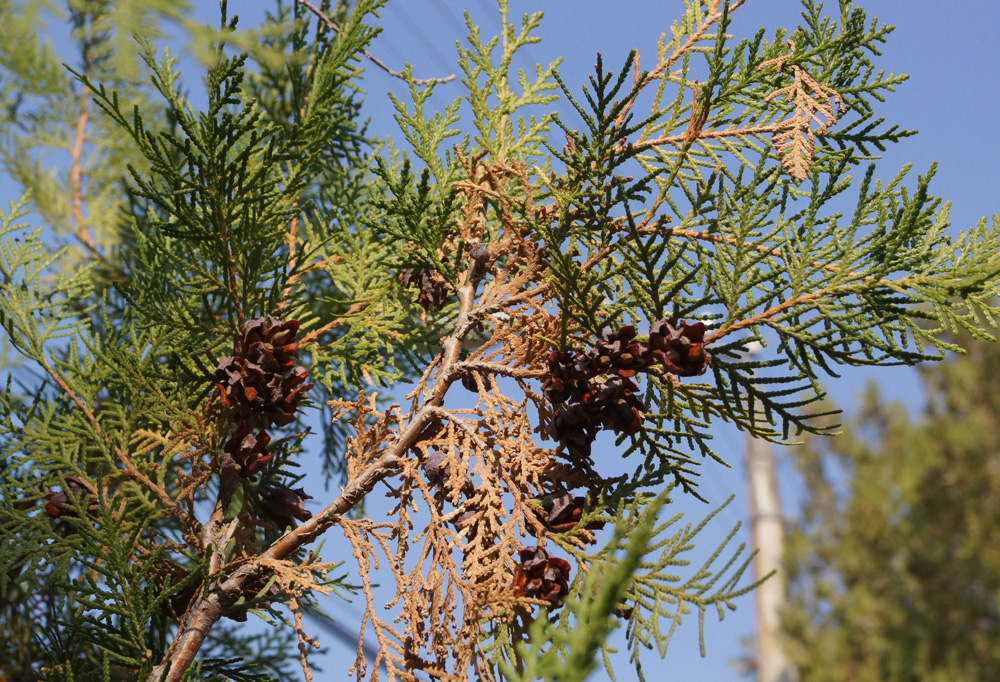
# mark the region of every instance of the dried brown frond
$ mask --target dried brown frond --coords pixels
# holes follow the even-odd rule
[[[281,591],[287,596],[289,609],[293,615],[294,627],[297,637],[301,664],[305,678],[309,682],[313,679],[307,660],[308,646],[319,649],[320,645],[316,640],[305,633],[302,623],[302,613],[297,598],[313,590],[326,594],[332,593],[332,588],[318,581],[317,576],[323,576],[329,570],[337,565],[335,562],[321,563],[313,560],[311,555],[299,565],[291,561],[264,557],[257,562],[261,565],[269,569]]]
[[[762,70],[773,67],[778,74],[787,66],[791,70],[793,83],[769,94],[763,99],[767,102],[783,97],[785,101],[795,103],[792,115],[783,122],[780,130],[773,133],[772,142],[781,159],[782,165],[792,177],[801,182],[807,178],[815,147],[816,135],[822,135],[837,122],[837,116],[845,110],[840,94],[819,82],[803,68],[790,60],[795,50],[795,42],[789,41],[790,54],[763,63],[757,69]]]
[[[294,628],[297,636],[300,655],[300,661],[306,682],[311,682],[313,678],[311,670],[308,665],[307,656],[308,651],[307,644],[317,649],[321,648],[320,643],[305,633],[302,624],[302,613],[297,600],[294,596],[290,596],[288,602],[289,608],[293,615],[294,621]]]
[[[349,479],[356,477],[361,470],[378,456],[379,445],[388,441],[393,433],[398,432],[399,423],[396,411],[399,405],[392,405],[383,413],[376,408],[377,393],[367,396],[363,390],[356,401],[334,400],[327,402],[333,413],[332,423],[348,419],[355,434],[347,438],[345,456]]]
[[[544,363],[561,331],[561,321],[551,314],[544,249],[533,240],[532,222],[553,213],[548,206],[534,205],[527,167],[484,160],[482,155],[469,158],[455,152],[468,177],[455,185],[463,203],[455,229],[456,238],[465,241],[468,263],[455,288],[461,306],[453,332],[442,340],[442,347],[408,396],[410,411],[378,413],[363,394],[356,400],[331,403],[336,420],[347,420],[354,428],[347,447],[349,477],[360,476],[382,453],[386,444],[413,433],[407,452],[399,460],[391,482],[383,478],[393,502],[392,523],[338,518],[357,562],[366,603],[363,630],[371,623],[379,647],[375,665],[385,665],[391,679],[411,680],[428,678],[444,680],[495,679],[483,647],[496,627],[526,612],[515,607],[539,601],[516,595],[510,587],[525,535],[543,536],[548,531],[537,513],[537,499],[574,483],[571,466],[558,467],[555,452],[536,444],[538,413],[548,409],[546,399],[531,389],[529,379],[542,379]],[[395,594],[386,606],[397,611],[393,623],[383,620],[371,589],[372,575],[381,566],[395,581]],[[473,409],[449,409],[444,406],[445,393],[457,381],[476,394],[477,402]],[[458,351],[473,330],[483,341],[463,358]],[[350,673],[360,680],[366,676],[367,664],[360,650]],[[490,225],[499,225],[499,232],[486,241]]]

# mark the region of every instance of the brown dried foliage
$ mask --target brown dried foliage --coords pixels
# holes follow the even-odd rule
[[[362,476],[386,457],[387,445],[409,440],[406,451],[394,460],[395,470],[387,493],[394,501],[391,523],[341,517],[336,520],[351,543],[365,597],[365,627],[371,623],[380,652],[374,666],[386,665],[392,679],[417,680],[419,671],[435,680],[494,679],[483,648],[496,625],[529,618],[537,606],[558,607],[574,572],[590,570],[578,557],[575,565],[552,553],[550,533],[567,533],[561,540],[584,549],[601,523],[581,523],[586,499],[566,492],[579,486],[593,490],[603,483],[588,453],[539,447],[536,442],[547,437],[559,409],[552,397],[555,384],[551,359],[569,355],[554,353],[551,339],[558,337],[561,320],[549,312],[553,300],[546,282],[544,252],[532,239],[531,221],[552,216],[551,206],[534,206],[526,168],[461,157],[469,178],[457,184],[465,210],[455,238],[478,245],[489,198],[502,230],[484,259],[483,248],[467,250],[469,263],[457,292],[460,304],[455,331],[442,342],[442,349],[409,395],[406,413],[399,404],[379,413],[371,396],[331,403],[335,420],[348,420],[355,435],[347,441],[347,468],[352,479]],[[650,342],[633,343],[635,331],[629,327],[593,344],[593,401],[617,380],[631,382],[637,371],[673,371],[689,377],[703,372],[711,358],[702,348],[704,325],[683,323],[678,330],[664,321],[654,326]],[[395,581],[395,596],[387,605],[396,617],[388,621],[372,589],[372,573],[386,569]],[[444,395],[455,382],[477,393],[474,408],[447,409]],[[458,347],[471,330],[489,318],[492,328],[488,339],[462,360]],[[360,643],[352,672],[360,680],[369,672]],[[609,419],[607,410],[590,411],[598,429]],[[525,536],[539,538],[538,546],[525,547]],[[684,342],[684,359],[672,350]],[[629,401],[630,414],[642,403]],[[485,261],[489,272],[475,274]]]
[[[518,601],[539,602],[517,596],[510,585],[525,532],[546,533],[533,499],[552,491],[555,453],[534,444],[539,412],[548,415],[548,401],[528,388],[526,380],[540,376],[551,345],[539,339],[552,334],[558,321],[545,310],[544,263],[528,223],[540,209],[533,208],[526,168],[463,159],[469,178],[457,185],[465,203],[457,238],[474,247],[482,240],[488,198],[498,209],[503,231],[495,242],[467,250],[469,263],[457,293],[461,306],[455,330],[409,396],[409,412],[400,415],[396,405],[381,415],[364,395],[352,404],[341,402],[333,406],[338,419],[350,419],[356,435],[348,441],[348,471],[360,473],[417,420],[424,420],[416,439],[401,458],[389,493],[395,500],[392,524],[342,518],[338,522],[353,545],[366,599],[365,621],[372,623],[380,653],[375,665],[385,664],[393,678],[417,679],[418,671],[435,679],[466,679],[469,670],[481,679],[494,679],[481,646],[493,622],[512,618]],[[396,596],[387,606],[399,608],[395,622],[385,621],[370,585],[370,574],[384,564],[396,581]],[[477,405],[470,409],[445,409],[442,398],[456,381],[477,392]],[[493,324],[489,339],[462,361],[458,347],[469,332],[486,322]],[[368,671],[360,647],[353,672],[360,680]],[[504,377],[525,389],[520,400],[511,399]],[[474,278],[482,278],[482,290],[476,291]]]
[[[391,680],[494,680],[485,647],[497,625],[530,619],[536,607],[558,607],[574,574],[591,570],[578,552],[565,560],[553,548],[584,549],[601,523],[585,517],[586,499],[569,491],[576,489],[596,490],[604,483],[589,454],[567,446],[546,448],[536,444],[556,433],[560,404],[604,390],[624,406],[621,420],[603,419],[596,425],[631,434],[642,426],[634,374],[653,371],[669,381],[702,374],[712,358],[706,347],[738,325],[706,335],[704,324],[662,320],[653,324],[648,341],[636,342],[634,329],[624,327],[607,339],[589,339],[594,361],[609,357],[580,383],[570,375],[571,354],[553,354],[565,322],[556,314],[544,249],[536,241],[536,224],[554,222],[568,206],[534,203],[532,172],[525,165],[480,154],[470,158],[455,150],[466,176],[453,185],[461,207],[451,239],[438,254],[442,261],[465,254],[457,283],[447,285],[439,273],[422,270],[399,273],[425,311],[458,299],[458,312],[441,348],[403,404],[379,410],[375,394],[330,401],[334,421],[350,425],[345,454],[347,479],[340,495],[314,516],[303,510],[304,491],[282,489],[264,500],[273,521],[293,528],[266,549],[259,546],[253,527],[267,522],[244,515],[225,524],[218,512],[202,534],[203,547],[233,547],[212,563],[215,582],[190,602],[168,657],[175,661],[164,680],[178,680],[200,648],[208,629],[241,597],[252,597],[273,575],[291,602],[306,678],[310,679],[305,652],[313,642],[303,633],[297,599],[311,589],[325,591],[318,577],[328,566],[291,560],[292,554],[336,525],[350,543],[366,605],[352,673],[359,681],[385,667]],[[691,118],[679,134],[627,143],[637,149],[670,145],[690,146],[700,140],[771,134],[785,170],[800,181],[806,178],[817,136],[827,132],[844,106],[839,95],[792,61],[790,54],[760,67],[790,70],[793,82],[766,97],[794,103],[793,115],[778,123],[751,129],[704,130],[711,101],[693,102]],[[239,411],[254,398],[243,375],[242,346],[219,367],[227,409]],[[658,62],[640,86],[650,85],[699,44],[723,14],[718,0],[697,31]],[[388,520],[353,518],[347,514],[381,482],[394,504]],[[615,240],[596,250],[579,268],[584,273],[612,256],[629,233],[619,229]],[[192,488],[205,485],[206,469],[192,453],[193,470],[180,478],[189,510]],[[477,395],[474,408],[447,408],[444,397],[455,383]],[[663,228],[671,216],[653,216],[662,202],[657,199],[637,227],[639,235]],[[390,574],[396,589],[388,604],[380,604],[373,588],[378,571]],[[377,660],[368,663],[362,647],[369,628],[377,641]],[[462,350],[471,333],[488,331],[488,339],[465,356]],[[666,229],[664,237],[717,240],[706,233]],[[340,318],[302,337],[303,347],[345,320]],[[276,412],[291,420],[295,400]],[[251,448],[244,458],[254,463],[263,458]]]
[[[779,73],[786,67],[792,72],[792,83],[765,96],[765,103],[782,98],[794,104],[793,114],[782,123],[782,129],[773,133],[772,142],[781,159],[782,165],[793,178],[803,182],[807,177],[815,147],[816,135],[822,135],[837,122],[837,117],[845,108],[840,94],[819,82],[800,65],[789,61],[795,52],[795,42],[789,41],[790,54],[760,64],[759,70],[773,68]]]

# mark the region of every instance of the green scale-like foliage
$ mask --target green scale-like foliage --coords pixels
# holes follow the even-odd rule
[[[73,3],[69,15],[81,60],[67,77],[30,16],[20,21],[28,47],[0,64],[5,121],[24,124],[2,140],[1,168],[28,193],[4,213],[0,233],[0,316],[8,374],[0,401],[0,623],[11,633],[0,638],[0,675],[67,680],[159,679],[173,665],[172,679],[286,680],[311,646],[298,619],[319,609],[317,591],[359,596],[379,652],[373,670],[456,679],[584,679],[600,657],[611,672],[610,632],[623,620],[630,660],[642,674],[640,651],[664,654],[686,615],[722,614],[750,589],[742,547],[729,549],[736,532],[692,569],[690,555],[706,523],[686,524],[670,512],[668,495],[698,495],[699,466],[725,464],[711,443],[723,422],[774,442],[833,429],[820,380],[842,366],[914,364],[954,348],[949,333],[991,337],[1000,269],[1000,221],[952,236],[947,205],[930,193],[931,169],[906,188],[907,169],[880,181],[872,153],[911,134],[877,117],[877,103],[905,78],[878,71],[874,59],[891,29],[842,1],[831,18],[806,0],[801,28],[731,44],[729,3],[688,1],[649,65],[632,53],[612,72],[601,58],[582,92],[565,84],[555,63],[513,73],[514,55],[535,40],[540,13],[511,24],[501,0],[501,34],[486,40],[473,22],[456,58],[462,83],[420,82],[404,67],[409,93],[392,98],[400,144],[371,139],[360,120],[363,68],[382,1],[278,4],[258,30],[239,32],[223,2],[220,27],[195,29],[177,8],[155,8],[183,25],[206,66],[204,107],[185,91],[177,63],[140,21],[98,3]],[[634,377],[642,392],[634,429],[614,427],[587,453],[557,432],[563,404],[550,391],[555,351],[584,353],[629,324],[643,344],[651,322],[704,323],[706,363],[687,374],[651,362]],[[294,319],[292,365],[307,372],[312,391],[283,406],[280,420],[254,413],[243,344],[247,328]],[[516,583],[532,541],[572,573],[546,608]],[[339,492],[326,494],[316,517],[271,512],[273,491],[320,495],[299,466],[314,448]],[[305,545],[339,525],[357,569],[316,566]],[[540,500],[572,490],[584,500],[575,527],[541,528]],[[72,148],[87,177],[52,171],[40,148]],[[365,517],[367,496],[380,482],[397,506],[386,516]],[[255,438],[267,427],[270,444],[254,469],[239,429]],[[240,625],[248,611],[291,626],[257,633]],[[374,609],[376,584],[396,585],[388,621]],[[447,87],[459,93],[441,112],[430,112],[431,94]],[[321,412],[323,438],[310,439],[309,417]],[[24,626],[34,616],[44,624],[34,639]],[[138,33],[135,49],[121,47],[125,31]]]
[[[713,320],[712,382],[652,386],[646,398],[655,427],[647,426],[636,445],[650,467],[653,455],[684,465],[692,442],[702,454],[712,455],[708,428],[713,417],[728,420],[765,438],[818,429],[810,404],[824,397],[816,376],[835,373],[836,365],[913,364],[949,347],[939,335],[959,328],[983,335],[981,324],[995,325],[990,282],[1000,265],[986,247],[998,234],[985,223],[955,239],[947,234],[947,207],[927,192],[933,168],[909,191],[902,183],[908,167],[887,182],[876,180],[868,152],[908,134],[875,118],[874,102],[904,78],[877,72],[869,59],[891,28],[867,21],[861,10],[841,2],[841,22],[821,16],[819,5],[805,3],[805,26],[767,42],[763,33],[732,47],[725,40],[723,16],[716,35],[705,35],[703,82],[689,80],[696,56],[686,53],[670,76],[659,79],[650,116],[636,121],[629,108],[647,74],[642,72],[630,91],[633,54],[618,74],[604,72],[600,62],[581,103],[563,86],[585,125],[581,133],[569,122],[558,121],[572,144],[552,152],[566,164],[570,178],[555,192],[573,206],[545,237],[554,243],[552,276],[561,304],[591,338],[621,324],[664,318]],[[841,94],[846,111],[837,131],[818,138],[808,178],[799,183],[785,174],[764,134],[753,131],[780,121],[792,107],[766,95],[788,85],[787,69],[777,75],[766,65],[787,55],[786,37],[796,50],[787,58]],[[684,42],[704,17],[704,7],[694,2],[658,57]],[[621,244],[614,256],[581,277],[578,262],[613,244]],[[851,192],[851,170],[865,163],[856,201],[843,196]],[[758,360],[745,355],[752,341],[775,349]],[[705,139],[683,140],[696,122]],[[696,110],[691,106],[691,88],[697,89]],[[645,144],[649,140],[672,140],[671,144]],[[641,132],[638,142],[621,145]],[[845,218],[842,206],[855,207]],[[746,134],[717,134],[744,129]]]
[[[68,276],[61,273],[68,250],[49,252],[39,229],[27,230],[25,204],[10,207],[4,218],[0,262],[3,279],[1,324],[25,371],[8,377],[3,410],[3,589],[5,596],[37,591],[43,602],[26,606],[49,614],[51,629],[11,655],[29,653],[20,672],[48,664],[53,679],[124,679],[155,663],[149,652],[166,650],[173,627],[166,602],[179,590],[208,576],[204,556],[171,552],[188,577],[162,577],[164,548],[185,542],[191,530],[165,510],[146,486],[117,475],[123,454],[162,489],[176,489],[170,461],[188,447],[168,435],[200,428],[194,411],[210,390],[216,358],[232,351],[232,338],[242,319],[280,310],[285,300],[302,300],[310,288],[328,303],[306,310],[298,303],[288,312],[306,325],[361,298],[387,296],[342,266],[299,277],[299,267],[350,247],[341,237],[354,234],[357,216],[335,183],[353,193],[356,208],[366,205],[364,136],[357,123],[356,56],[373,32],[359,23],[370,7],[358,7],[336,41],[326,31],[309,61],[293,60],[295,76],[309,92],[291,120],[265,121],[250,95],[265,98],[272,87],[260,75],[247,85],[246,56],[226,57],[223,41],[236,25],[225,23],[207,77],[208,109],[197,114],[182,93],[170,55],[157,61],[152,43],[142,42],[140,53],[163,104],[154,107],[88,67],[76,74],[115,131],[109,138],[134,144],[127,166],[132,183],[123,191],[122,163],[114,180],[129,217],[118,239],[95,245],[115,250],[111,291],[100,277],[113,259],[110,254]],[[286,678],[289,664],[275,659],[288,645],[289,630],[254,647],[254,638],[223,626],[209,643],[203,673],[238,670],[256,662],[258,669]],[[360,382],[360,370],[333,358],[389,355],[389,326],[404,316],[391,310],[365,316],[370,330],[387,330],[346,349],[331,341],[313,358],[317,366],[330,365],[329,391]],[[55,520],[40,512],[46,491],[66,487],[64,476],[114,482],[89,505],[71,496],[65,513]],[[303,432],[272,444],[276,464],[259,483],[296,480],[290,466]],[[304,235],[293,255],[284,241],[289,221],[301,220]],[[161,443],[139,448],[136,433],[159,435]],[[204,433],[201,442],[220,448],[220,434]],[[38,184],[23,180],[37,198],[46,199]],[[327,284],[332,275],[347,285],[339,292]],[[259,674],[240,674],[231,679],[262,679]],[[35,215],[48,216],[43,205],[34,203]],[[393,375],[380,367],[371,373],[381,377]],[[329,192],[339,199],[330,209]],[[305,41],[303,25],[296,40]]]

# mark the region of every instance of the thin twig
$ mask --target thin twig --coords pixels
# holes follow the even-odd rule
[[[225,218],[224,218],[220,228],[220,237],[222,241],[225,252],[230,290],[232,296],[232,300],[237,316],[238,326],[241,334],[245,324],[245,319],[241,299],[238,281],[236,272],[237,266],[228,237],[228,224]]]
[[[785,301],[769,309],[720,329],[706,336],[703,344],[708,345],[727,335],[739,330],[759,324],[763,321],[801,304],[810,302],[824,297],[831,293],[831,289],[827,288],[805,294]]]
[[[454,424],[471,438],[481,450],[489,449],[486,443],[467,422],[444,408],[436,407],[431,407],[430,410],[433,415],[450,422]]]
[[[368,307],[372,303],[369,301],[364,301],[353,304],[343,316],[337,318],[323,326],[310,332],[304,336],[300,342],[300,345],[305,345],[313,342],[324,334],[345,323],[349,317],[358,313]]]
[[[828,287],[787,300],[767,310],[723,328],[719,329],[705,337],[705,344],[709,344],[733,332],[759,323],[791,308],[823,297],[831,293],[833,288]],[[671,235],[697,240],[738,245],[740,241],[733,237],[706,233],[694,230],[676,228],[671,231]],[[770,255],[787,261],[791,257],[780,249],[760,245],[754,246],[744,241],[743,246],[752,248],[756,252]],[[855,278],[861,282],[889,283],[884,279],[877,279],[869,274],[863,276],[854,271],[849,271],[846,276]],[[812,261],[809,266],[833,273],[842,273],[843,269],[835,265]],[[853,284],[840,286],[853,286]]]
[[[329,29],[339,34],[340,31],[339,26],[328,17],[319,9],[307,0],[296,0],[298,3],[306,8],[319,18]],[[362,53],[373,63],[391,76],[403,80],[407,80],[402,74],[392,69],[365,49]],[[433,83],[441,83],[453,81],[457,78],[455,74],[451,74],[445,77],[424,79],[420,78],[411,78],[414,83],[420,85],[425,85]]]
[[[338,522],[341,516],[352,508],[381,480],[397,468],[405,451],[418,439],[425,426],[433,417],[430,410],[418,411],[413,419],[381,456],[369,465],[343,489],[340,495],[320,512],[276,541],[264,553],[240,566],[230,575],[219,578],[210,585],[206,593],[198,596],[190,608],[190,625],[178,632],[172,645],[175,653],[170,661],[165,661],[150,673],[146,682],[180,682],[200,650],[212,626],[239,597],[253,580],[263,574],[266,568],[259,562],[270,559],[284,559],[301,547],[317,538]]]
[[[296,210],[296,214],[292,218],[290,222],[289,231],[287,238],[287,244],[289,251],[289,262],[291,263],[294,259],[297,247],[297,228],[299,219],[297,211],[298,205],[298,198],[293,203],[293,210]]]
[[[89,119],[89,115],[87,107],[90,91],[87,86],[83,84],[80,99],[80,112],[76,126],[74,143],[71,152],[71,166],[70,173],[71,193],[71,211],[74,221],[76,237],[84,246],[92,256],[103,258],[99,252],[96,243],[85,222],[82,207],[82,178],[81,157],[86,138],[86,130]]]
[[[298,240],[297,235],[297,229],[299,220],[298,211],[299,199],[297,196],[293,202],[293,209],[295,212],[290,222],[289,229],[286,239],[286,243],[288,248],[288,269],[291,270],[294,266]],[[294,281],[290,272],[286,280],[286,285],[283,289],[282,300],[279,306],[279,310],[284,310],[288,308],[291,303],[292,282]]]
[[[178,506],[165,490],[140,471],[131,460],[126,452],[120,448],[115,447],[116,455],[125,468],[123,472],[127,477],[136,481],[147,488],[167,507],[171,514],[180,519],[197,535],[201,528],[199,523],[182,510]]]
[[[289,275],[288,280],[289,284],[293,283],[305,275],[326,265],[335,265],[343,261],[343,257],[339,255],[335,255],[328,258],[316,260],[308,266]]]
[[[94,427],[98,436],[102,433],[100,425],[92,411],[55,370],[44,354],[40,354],[40,363],[57,384],[64,392],[83,412]]]
[[[835,294],[838,290],[850,290],[859,288],[857,283],[850,283],[827,287],[789,299],[775,306],[750,317],[721,328],[706,336],[704,340],[706,346],[731,333],[760,323],[796,306]],[[866,276],[863,281],[877,285],[889,285],[894,280],[880,279],[876,280],[870,276]]]
[[[221,570],[224,560],[225,542],[220,542],[218,538],[223,535],[221,528],[229,502],[230,496],[224,496],[221,490],[209,520],[204,527],[200,538],[204,550],[211,548],[211,555],[209,559],[209,575],[217,574]]]
[[[739,242],[735,237],[713,234],[695,230],[675,228],[670,232],[674,236],[679,236],[694,240],[707,241],[715,243],[725,243],[738,246]],[[743,247],[751,247],[755,252],[767,254],[787,261],[791,257],[780,249],[760,245],[754,246],[744,241]],[[818,261],[812,261],[809,265],[835,274],[843,271],[841,267],[830,264],[824,264]],[[876,278],[869,275],[861,276],[860,281],[870,281]],[[858,277],[859,273],[852,271],[847,273],[849,277]]]
[[[715,139],[752,135],[772,134],[786,131],[794,126],[790,121],[783,121],[779,123],[762,126],[742,128],[732,128],[705,132],[701,130],[693,139],[687,132],[680,134],[639,142],[634,145],[635,149],[644,149],[656,146],[681,143],[689,143],[696,140]]]
[[[710,11],[696,31],[689,36],[685,43],[679,46],[665,59],[659,62],[646,76],[639,87],[630,98],[619,115],[618,120],[622,121],[635,102],[638,94],[662,73],[672,67],[680,58],[694,47],[702,39],[709,28],[713,25],[723,16],[723,12],[719,9],[723,0],[715,0]],[[728,10],[730,14],[743,4],[744,0],[736,0],[728,5]],[[637,54],[634,69],[636,76],[638,73],[638,56]]]
[[[500,363],[480,361],[463,361],[454,366],[453,371],[462,373],[464,375],[476,372],[480,372],[515,378],[542,378],[548,374],[547,370],[539,369],[531,369],[520,367],[514,367]]]
[[[86,224],[82,207],[83,202],[82,181],[82,154],[86,139],[86,132],[89,120],[88,104],[91,92],[88,86],[82,84],[79,101],[79,113],[75,129],[75,135],[71,153],[70,183],[71,189],[71,198],[70,207],[75,229],[74,234],[92,256],[99,259],[104,260],[98,249],[97,245]],[[90,40],[86,39],[83,44],[82,53],[83,62],[82,73],[85,78],[89,76],[91,64],[89,54]]]

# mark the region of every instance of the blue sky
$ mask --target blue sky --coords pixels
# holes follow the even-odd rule
[[[1000,208],[996,189],[1000,184],[1000,146],[994,123],[999,101],[1000,50],[994,38],[1000,28],[1000,4],[979,0],[954,5],[930,0],[874,0],[862,4],[872,14],[897,26],[877,63],[888,72],[912,75],[879,110],[888,120],[921,132],[886,152],[880,175],[891,176],[907,161],[922,173],[935,159],[939,164],[932,191],[952,201],[951,220],[956,229],[964,229]],[[679,13],[682,0],[536,0],[512,0],[510,17],[537,10],[546,12],[539,33],[543,41],[527,50],[521,66],[564,58],[561,74],[569,86],[578,90],[592,70],[596,52],[602,52],[610,68],[622,64],[631,48],[637,49],[645,64],[651,63],[657,39]],[[490,36],[500,25],[494,0],[392,0],[382,13],[383,34],[373,43],[372,52],[398,71],[407,60],[418,77],[440,76],[455,72],[455,41],[464,37],[464,10]],[[664,665],[649,651],[647,680],[678,679],[729,682],[743,679],[730,663],[744,651],[740,640],[752,634],[753,598],[745,598],[721,625],[710,615],[706,625],[707,659],[698,655],[696,620],[692,618],[673,640]],[[703,552],[711,550],[746,514],[741,435],[723,429],[718,435],[718,451],[734,465],[728,470],[711,463],[705,465],[703,492],[719,503],[732,493],[737,498],[716,520],[703,539]],[[876,376],[884,394],[918,407],[915,372],[905,369],[885,369],[875,372],[851,371],[828,383],[835,401],[847,410],[867,379]],[[751,35],[760,27],[795,27],[801,5],[790,0],[751,0],[734,14],[732,30],[738,38]],[[406,85],[373,67],[367,68],[365,115],[371,118],[371,133],[398,137],[386,91],[405,96]],[[271,2],[230,0],[230,12],[244,15],[246,28]],[[339,679],[346,667],[346,649],[333,646],[323,679]],[[786,470],[782,490],[788,513],[793,515],[798,488]],[[460,84],[440,85],[432,102],[440,107],[461,93]],[[359,616],[359,607],[329,605],[349,628]],[[710,508],[689,499],[678,503],[697,522]],[[215,24],[216,3],[199,3],[197,15]],[[635,679],[626,664],[619,668],[619,680]],[[189,71],[187,85],[197,91],[198,73]],[[749,534],[743,530],[737,541],[748,541]],[[1,194],[13,194],[8,186]]]

